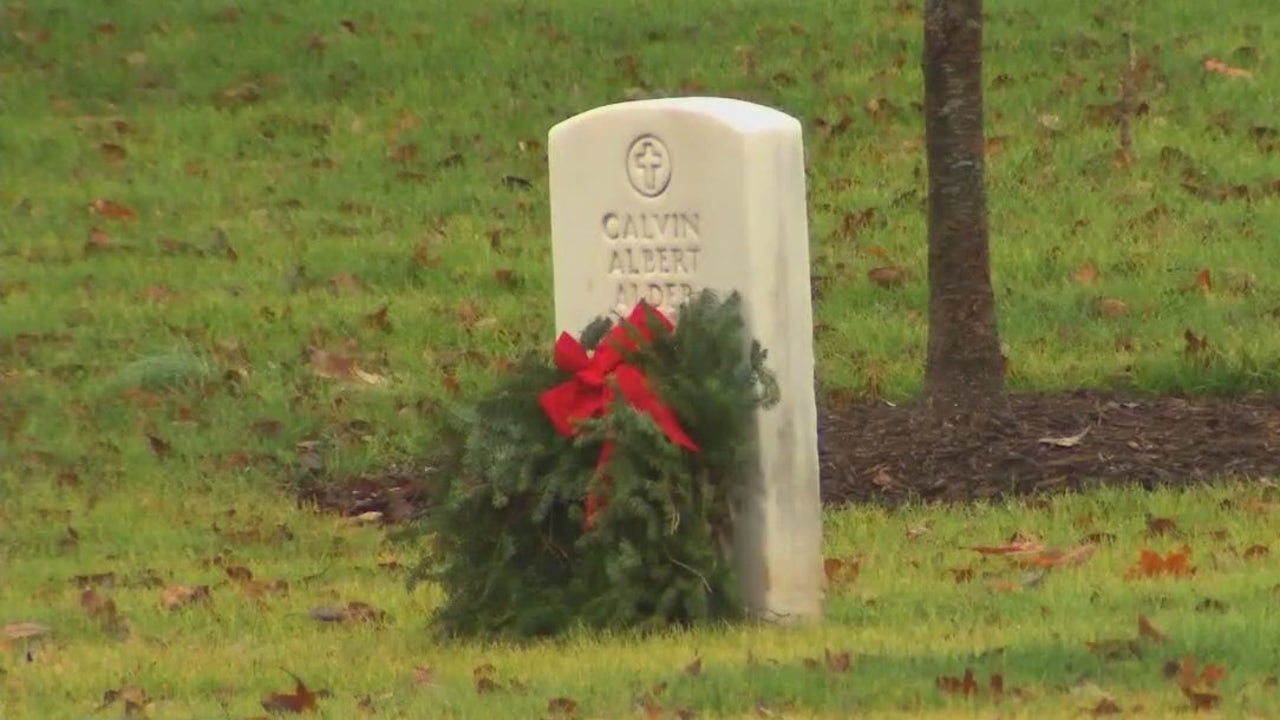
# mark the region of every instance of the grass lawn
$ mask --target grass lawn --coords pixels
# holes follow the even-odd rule
[[[633,97],[703,93],[760,101],[799,116],[806,129],[819,381],[827,397],[907,399],[921,388],[926,308],[919,14],[911,3],[733,2],[477,2],[73,3],[29,0],[0,8],[0,582],[0,623],[41,622],[50,637],[0,640],[0,714],[7,718],[120,716],[128,696],[99,711],[105,691],[142,688],[147,718],[256,717],[268,692],[292,692],[291,672],[330,695],[316,700],[321,717],[672,717],[1073,717],[1106,713],[1108,697],[1129,716],[1179,715],[1198,701],[1233,716],[1280,714],[1276,557],[1276,498],[1262,483],[1149,495],[1111,492],[1010,508],[831,510],[828,555],[859,566],[833,583],[826,625],[796,630],[744,627],[649,639],[584,637],[524,648],[437,644],[425,628],[432,590],[405,593],[402,572],[415,550],[390,543],[382,530],[297,509],[284,482],[322,463],[324,475],[346,475],[420,453],[441,402],[481,392],[514,355],[552,340],[545,133],[553,123],[597,105]],[[1268,42],[1280,29],[1271,1],[1066,3],[988,2],[987,89],[993,278],[1015,389],[1119,385],[1153,391],[1244,392],[1279,389],[1280,244],[1280,59]],[[1003,544],[1018,531],[1065,550],[1110,532],[1087,560],[1042,576],[968,547]],[[1133,33],[1133,162],[1120,167],[1111,109],[1129,53],[1124,31]],[[1211,701],[1184,694],[1161,670],[1185,656],[1228,668]],[[1127,579],[1141,549],[1172,553],[1187,545],[1195,574]],[[357,600],[385,613],[384,623],[318,621],[311,613]],[[970,667],[982,689],[967,696],[940,688]],[[867,273],[889,265],[906,274],[905,285],[881,288]],[[1168,638],[1135,640],[1140,613]],[[174,589],[209,585],[207,601]],[[1206,58],[1243,72],[1208,72]],[[1004,678],[997,705],[988,676]]]

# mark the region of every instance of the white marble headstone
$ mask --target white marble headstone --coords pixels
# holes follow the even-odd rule
[[[735,509],[733,554],[751,614],[784,623],[821,617],[823,578],[808,237],[802,133],[797,119],[768,107],[726,98],[697,97],[635,101],[596,108],[564,121],[550,130],[549,149],[556,329],[575,335],[601,314],[626,314],[643,298],[678,321],[679,306],[702,288],[741,293],[749,332],[767,348],[769,365],[778,375],[782,400],[757,418],[759,456],[744,503]]]

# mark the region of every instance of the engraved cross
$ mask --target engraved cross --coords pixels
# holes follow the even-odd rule
[[[643,141],[642,149],[635,154],[635,160],[636,166],[644,171],[644,182],[647,189],[652,190],[656,189],[656,171],[663,166],[664,160],[662,153],[655,150],[653,141]]]

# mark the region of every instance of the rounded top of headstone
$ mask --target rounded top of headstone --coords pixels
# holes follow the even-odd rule
[[[624,116],[636,116],[651,113],[695,115],[716,122],[741,133],[795,128],[800,122],[790,115],[770,107],[732,98],[718,97],[675,97],[630,101],[597,107],[579,114],[563,121],[552,128],[551,133],[577,126],[605,122]]]

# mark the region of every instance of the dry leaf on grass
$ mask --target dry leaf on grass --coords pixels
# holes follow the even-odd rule
[[[295,713],[312,712],[317,708],[316,699],[318,695],[310,690],[297,675],[285,670],[295,681],[295,688],[293,693],[271,693],[260,702],[266,712],[277,713]]]
[[[210,599],[210,588],[206,585],[192,587],[179,585],[165,588],[161,593],[159,603],[163,609],[173,611],[200,601],[206,601]]]
[[[310,353],[310,364],[313,372],[319,377],[343,381],[377,385],[384,382],[385,378],[379,375],[366,372],[359,367],[354,357],[324,350],[316,349]]]
[[[1138,562],[1127,571],[1125,577],[1129,579],[1142,578],[1154,578],[1163,576],[1182,577],[1193,575],[1195,571],[1195,567],[1189,564],[1190,548],[1185,546],[1179,550],[1172,551],[1163,557],[1158,553],[1145,548],[1141,550]]]
[[[1223,75],[1229,77],[1249,77],[1253,74],[1250,71],[1230,66],[1215,57],[1208,57],[1203,61],[1202,66],[1205,71]]]

